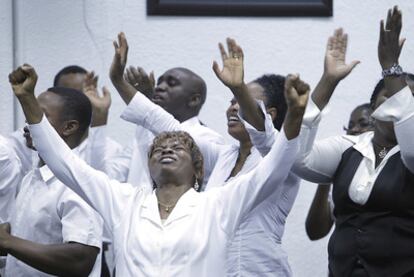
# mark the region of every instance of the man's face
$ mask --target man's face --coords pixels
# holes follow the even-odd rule
[[[60,77],[57,83],[57,86],[75,89],[81,91],[83,91],[84,82],[86,77],[86,74],[82,73],[67,73],[69,74],[65,74]]]
[[[64,127],[64,123],[61,118],[61,111],[63,107],[60,96],[59,96],[52,92],[47,91],[40,94],[37,99],[38,103],[44,114],[50,123],[58,133],[60,135],[61,135]],[[26,146],[30,148],[35,150],[29,130],[26,126],[24,129],[24,136],[26,140]]]
[[[178,112],[184,109],[188,109],[188,102],[193,92],[196,85],[195,82],[188,73],[183,71],[179,69],[171,69],[167,71],[159,78],[152,97],[152,101],[162,107],[168,112],[174,116]]]

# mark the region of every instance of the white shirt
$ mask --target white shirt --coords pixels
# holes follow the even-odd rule
[[[315,104],[311,101],[309,102],[303,123],[300,136],[300,154],[295,162],[294,171],[301,177],[309,181],[318,183],[323,182],[331,182],[337,168],[342,157],[342,153],[350,147],[353,147],[364,156],[351,182],[348,193],[350,197],[354,202],[362,205],[366,203],[370,195],[377,177],[384,167],[390,157],[397,152],[401,150],[401,155],[404,165],[412,172],[414,172],[414,144],[411,139],[414,133],[414,99],[412,94],[408,87],[388,99],[376,109],[372,116],[379,120],[394,122],[394,126],[398,145],[391,149],[376,169],[375,166],[375,156],[372,143],[373,132],[368,132],[355,137],[344,135],[325,139],[314,143],[320,116],[318,116],[319,111]]]
[[[96,247],[101,249],[102,243],[102,234],[103,222],[101,217],[83,200],[71,190],[61,183],[46,166],[32,170],[23,178],[20,191],[16,199],[16,207],[11,214],[11,235],[34,242],[48,245],[74,242]],[[14,277],[33,276],[51,276],[51,275],[41,272],[10,255],[7,255],[5,275]],[[93,270],[89,276],[100,276],[101,264],[100,254],[98,254]]]
[[[8,140],[2,136],[0,136],[0,223],[7,222],[9,215],[9,213],[12,208],[14,204],[14,200],[17,194],[18,187],[21,181],[22,176],[21,173],[21,165],[20,161],[15,154],[10,148],[10,144]]]
[[[154,193],[109,179],[104,173],[93,169],[71,152],[47,121],[43,119],[39,124],[31,125],[30,130],[40,154],[58,178],[80,195],[87,198],[108,224],[113,232],[114,239],[117,275],[122,276],[171,276],[190,277],[225,276],[225,250],[228,240],[234,233],[243,217],[263,201],[271,193],[281,192],[280,187],[273,185],[281,182],[286,178],[294,159],[297,146],[297,139],[288,141],[283,132],[278,137],[271,151],[253,171],[231,181],[231,185],[226,186],[202,193],[196,193],[192,188],[180,198],[171,214],[163,225],[160,219],[157,200]]]
[[[277,274],[290,277],[291,273],[286,254],[281,247],[281,239],[283,235],[285,220],[292,207],[299,188],[299,179],[291,173],[286,181],[273,184],[282,190],[270,196],[249,214],[243,221],[228,249],[227,273],[232,276],[248,276],[252,274],[260,276],[273,276]],[[204,157],[204,168],[212,172],[206,190],[233,184],[232,180],[253,170],[270,150],[277,137],[277,132],[274,128],[270,116],[266,115],[266,133],[251,134],[254,145],[261,149],[264,144],[268,147],[260,153],[255,147],[251,147],[251,152],[241,170],[235,177],[228,179],[237,160],[239,152],[239,147],[235,145],[224,145],[208,143],[198,134],[193,135]],[[164,131],[181,130],[187,129],[164,110],[151,102],[138,92],[122,115],[127,120],[133,118],[133,123],[138,123],[152,131],[155,135]],[[264,114],[266,113],[263,103],[259,103]],[[254,128],[245,123],[247,127]]]
[[[292,276],[292,272],[288,262],[288,258],[287,254],[282,247],[282,240],[286,219],[294,203],[299,189],[300,179],[291,172],[285,181],[278,184],[281,188],[282,192],[281,194],[276,193],[271,195],[250,213],[242,222],[228,248],[227,267],[227,276],[266,276],[270,277],[277,276]],[[267,154],[279,133],[274,127],[271,118],[266,112],[263,103],[259,101],[262,111],[265,116],[265,131],[261,132],[257,130],[242,118],[241,114],[238,115],[247,130],[253,144],[252,153],[260,153],[259,157],[255,157],[256,163],[259,163],[263,156]],[[226,171],[220,167],[219,162],[213,171],[212,176],[218,171]],[[232,168],[231,166],[223,176],[230,173]],[[247,166],[247,171],[250,166],[247,162],[243,167]]]
[[[96,168],[94,156],[98,153],[105,151],[105,156],[109,158],[119,154],[122,150],[121,145],[113,140],[105,136],[105,139],[101,139],[105,133],[105,126],[99,126],[90,128],[88,137],[77,147],[77,152],[80,157]],[[33,168],[37,167],[38,161],[38,156],[37,152],[27,147],[23,129],[18,129],[8,136],[9,143],[20,161],[22,174],[24,175]],[[92,145],[97,139],[102,148],[98,149],[96,148],[92,149],[91,143]]]
[[[112,178],[122,182],[127,182],[134,185],[143,184],[151,184],[151,179],[148,170],[148,152],[154,138],[154,134],[143,126],[137,125],[135,133],[135,137],[131,144],[124,149],[119,155],[110,157],[105,157],[105,151],[96,151],[97,155],[93,156],[93,164],[98,164],[98,170],[100,168]],[[223,137],[211,129],[201,124],[197,116],[195,116],[181,123],[177,123],[181,129],[187,132],[193,137],[202,137],[205,142],[209,144],[214,144],[223,145],[224,141]],[[136,95],[120,117],[127,117],[129,113],[134,113],[136,109],[141,109],[142,103],[142,98],[145,98],[144,105],[151,106],[153,105],[159,107],[160,111],[164,109],[154,104],[144,96],[137,92]],[[212,168],[204,167],[204,184],[206,184],[211,172]],[[101,140],[94,140],[92,149],[101,149],[106,146],[101,144]],[[160,132],[169,130],[159,130]],[[152,190],[152,186],[148,189]]]

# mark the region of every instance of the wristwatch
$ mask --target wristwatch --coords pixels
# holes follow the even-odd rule
[[[389,76],[399,76],[403,74],[404,74],[404,72],[401,66],[395,63],[390,68],[382,70],[382,76],[383,78]]]

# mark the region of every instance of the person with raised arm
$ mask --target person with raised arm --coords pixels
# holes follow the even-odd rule
[[[255,124],[260,125],[263,132],[266,128],[272,131],[272,136],[265,136],[261,143],[274,138],[273,132],[278,133],[285,116],[285,110],[286,100],[281,96],[283,89],[291,87],[291,82],[295,83],[295,87],[305,91],[309,90],[309,86],[298,78],[298,76],[290,75],[286,78],[278,75],[265,75],[247,84],[244,81],[244,55],[241,48],[234,39],[227,38],[227,51],[220,42],[219,47],[224,68],[220,69],[217,62],[213,62],[213,70],[220,81],[231,90],[234,96],[228,111],[228,132],[239,141],[239,147],[232,146],[229,151],[221,151],[206,189],[209,190],[218,185],[222,186],[231,185],[228,181],[250,171],[269,151],[259,152],[260,145],[256,148],[255,141],[251,139],[246,128],[251,125],[245,119],[251,121],[256,120]],[[292,276],[287,254],[282,247],[282,240],[286,219],[296,198],[299,187],[299,178],[290,173],[285,181],[274,185],[281,187],[282,193],[271,194],[268,198],[245,217],[229,244],[226,264],[228,276]]]
[[[5,270],[5,276],[100,276],[101,268],[101,260],[98,254],[102,245],[102,238],[103,222],[101,217],[82,199],[58,180],[40,157],[38,166],[29,171],[23,178],[19,187],[19,191],[12,206],[7,223],[3,223],[0,228],[0,252],[7,256]],[[46,115],[55,129],[64,140],[64,144],[73,149],[77,156],[85,131],[89,128],[92,112],[90,101],[82,92],[73,89],[58,87],[53,87],[38,96],[38,106]],[[9,79],[14,91],[32,91],[37,78],[36,74],[32,74],[32,83],[26,81],[26,70],[29,66],[23,66],[10,74]],[[27,146],[35,150],[29,133],[26,133]]]
[[[318,240],[328,235],[331,230],[335,220],[333,213],[333,207],[331,189],[331,184],[319,184],[316,191],[310,207],[308,213],[305,223],[306,232],[310,240]],[[373,130],[373,121],[371,117],[372,110],[369,102],[356,107],[351,113],[347,127],[343,126],[347,135],[359,135],[365,132]]]
[[[193,188],[196,181],[201,182],[203,177],[203,158],[197,146],[188,134],[181,131],[164,133],[156,137],[150,150],[148,167],[155,187],[153,191],[127,184],[121,184],[89,166],[75,155],[70,150],[51,127],[34,97],[35,73],[33,68],[25,66],[21,69],[25,72],[25,78],[15,85],[14,91],[23,109],[34,142],[42,158],[59,179],[93,206],[102,216],[112,232],[116,247],[117,275],[122,276],[225,276],[225,250],[228,239],[232,237],[242,218],[267,198],[268,194],[280,192],[282,187],[276,185],[286,180],[297,149],[297,139],[309,91],[300,91],[293,80],[287,82],[286,96],[288,105],[288,110],[282,130],[269,153],[251,172],[231,181],[229,185],[198,194]],[[111,71],[112,78],[122,78],[123,68],[116,52]],[[129,85],[120,83],[118,89],[129,89]],[[32,89],[28,90],[23,85],[29,84]]]
[[[281,247],[281,243],[286,217],[291,209],[298,190],[299,181],[297,177],[289,175],[288,180],[273,185],[280,187],[281,191],[274,194],[252,212],[237,231],[227,254],[226,270],[228,275],[252,274],[269,275],[277,274],[288,276],[292,274],[287,259],[287,255]],[[282,76],[266,75],[244,86],[243,73],[243,54],[241,49],[234,40],[229,38],[227,41],[228,55],[223,46],[219,44],[224,66],[220,71],[216,62],[214,68],[219,79],[229,87],[236,89],[243,86],[251,99],[250,103],[254,103],[253,107],[257,108],[254,98],[264,102],[261,107],[266,115],[266,121],[272,131],[274,128],[281,129],[287,106],[283,93],[285,85],[291,89],[292,83],[302,91],[308,91],[309,87],[296,76],[289,76],[287,83]],[[219,187],[232,184],[231,180],[234,180],[253,170],[262,158],[262,154],[253,146],[238,114],[239,105],[234,97],[227,112],[229,134],[237,140],[238,145],[212,145],[198,136],[193,136],[204,156],[205,168],[212,168],[212,173],[205,189],[207,191]],[[119,77],[115,79],[124,84],[116,85],[119,93],[130,99],[130,103],[122,116],[127,119],[133,113],[134,122],[147,128],[155,134],[159,134],[163,131],[182,130],[182,125],[170,114],[148,100],[146,96],[129,87],[127,82]],[[258,236],[242,236],[246,233],[258,234]],[[117,76],[121,76],[122,69],[115,72]],[[268,238],[270,233],[273,238],[270,244]]]
[[[313,182],[333,182],[333,191],[334,213],[336,220],[335,229],[330,239],[328,248],[330,276],[412,276],[414,272],[414,206],[412,200],[414,196],[414,145],[411,140],[414,129],[414,99],[412,91],[406,85],[405,76],[399,64],[399,57],[404,40],[400,40],[402,21],[401,11],[396,7],[388,11],[386,22],[381,21],[380,36],[378,47],[378,57],[381,65],[385,88],[371,97],[371,104],[374,111],[372,115],[375,119],[374,130],[355,137],[340,136],[313,142],[317,131],[319,110],[324,108],[328,102],[339,79],[322,79],[312,95],[302,129],[300,138],[301,144],[294,170],[299,176]]]
[[[133,96],[137,90],[147,98],[146,100],[153,103],[172,115],[181,125],[183,130],[189,133],[194,137],[203,137],[208,143],[221,145],[225,143],[222,136],[210,128],[201,123],[199,116],[200,111],[206,99],[207,93],[207,87],[205,81],[198,75],[194,72],[186,68],[180,67],[172,68],[163,73],[158,79],[156,84],[153,72],[148,75],[143,68],[139,67],[135,68],[131,66],[122,72],[122,76],[111,76],[114,86],[118,89],[121,80],[132,89]],[[148,150],[154,137],[154,134],[142,126],[136,126],[135,136],[130,144],[126,146],[120,154],[114,157],[105,157],[105,155],[98,155],[94,157],[96,164],[101,163],[101,169],[111,177],[122,182],[126,182],[136,185],[149,182],[150,178],[148,170],[145,170],[148,160]],[[118,38],[117,48],[119,53],[120,61],[126,65],[128,48],[128,45],[124,34]],[[204,168],[204,180],[207,180],[211,173],[210,168]],[[127,97],[121,92],[121,97],[128,106],[131,98]],[[104,140],[94,142],[96,149],[106,147],[99,142],[104,142]]]

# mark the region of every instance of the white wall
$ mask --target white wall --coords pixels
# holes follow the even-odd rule
[[[386,15],[386,9],[396,3],[403,9],[404,24],[403,35],[411,33],[414,29],[414,20],[407,20],[414,17],[414,1],[397,1],[381,0],[371,1],[349,0],[334,0],[334,16],[330,18],[268,18],[178,17],[147,17],[145,0],[87,0],[56,1],[44,0],[15,0],[18,14],[17,43],[17,64],[28,62],[35,66],[40,76],[38,88],[39,93],[52,85],[53,75],[61,68],[70,64],[79,64],[100,74],[101,84],[110,85],[107,75],[113,52],[112,41],[120,30],[125,31],[130,45],[129,64],[140,65],[149,70],[154,70],[157,75],[172,67],[179,66],[187,67],[202,75],[208,85],[208,100],[201,114],[202,121],[225,135],[226,131],[224,113],[232,95],[216,79],[211,69],[212,59],[220,59],[216,44],[229,36],[234,37],[243,47],[246,57],[246,79],[250,80],[264,73],[274,72],[284,74],[297,72],[314,87],[321,73],[326,40],[336,27],[342,26],[349,34],[349,59],[358,59],[362,62],[353,73],[338,88],[331,104],[331,112],[321,126],[321,136],[340,134],[350,112],[357,104],[368,101],[371,92],[380,76],[380,68],[377,60],[376,49],[380,19]],[[284,243],[289,254],[295,276],[325,276],[327,264],[326,241],[310,242],[304,233],[304,219],[316,185],[303,184],[297,201],[288,221]],[[113,137],[123,143],[128,142],[132,134],[132,127],[118,119],[124,105],[113,89],[113,104],[109,126]],[[7,108],[0,110],[0,132],[9,131],[13,118],[10,113],[11,98],[6,94],[8,86],[4,82],[0,84]],[[0,45],[0,72],[2,80],[7,80],[6,75],[11,63],[10,44]],[[401,60],[402,66],[407,70],[414,70],[409,62],[414,58],[414,45],[409,36]],[[0,28],[3,34],[10,34],[9,15],[2,12]],[[9,2],[0,1],[0,10],[7,10]]]
[[[0,1],[0,32],[2,35],[2,43],[0,43],[0,101],[1,105],[0,112],[0,133],[4,133],[12,131],[14,126],[14,115],[13,104],[14,98],[10,90],[10,86],[8,82],[8,75],[13,67],[13,50],[12,9],[12,0]]]

